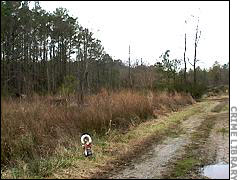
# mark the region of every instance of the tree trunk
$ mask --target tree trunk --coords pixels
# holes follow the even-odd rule
[[[185,34],[185,43],[184,56],[184,81],[186,85],[186,72],[187,68],[186,61],[186,32]]]
[[[193,66],[194,72],[194,83],[196,86],[196,64],[197,58],[196,60],[197,52],[197,31],[196,34],[195,44],[194,53],[194,62]]]

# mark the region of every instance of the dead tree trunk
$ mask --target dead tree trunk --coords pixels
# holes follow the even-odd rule
[[[129,87],[132,88],[132,84],[131,75],[131,67],[130,54],[130,44],[129,46],[129,59],[128,64],[129,62],[129,66],[128,69],[129,67],[128,71],[129,70],[128,74],[129,78]]]
[[[184,81],[186,85],[186,72],[187,68],[186,63],[186,32],[185,34],[185,43],[184,56]]]
[[[195,44],[194,49],[194,62],[193,66],[194,70],[194,84],[196,85],[197,80],[196,73],[196,64],[198,60],[197,59],[197,48],[201,33],[201,30],[199,33],[199,26],[198,28],[199,22],[199,17],[198,20],[196,30],[195,38],[195,42],[194,46]]]
[[[199,19],[198,17],[198,21],[197,23],[195,36],[194,47],[194,57],[193,64],[189,62],[193,67],[194,75],[194,85],[198,84],[197,83],[197,79],[196,68],[196,63],[200,60],[197,60],[197,49],[199,40],[201,35],[201,31],[199,31]]]

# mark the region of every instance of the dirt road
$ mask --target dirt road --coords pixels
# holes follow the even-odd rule
[[[200,176],[204,177],[204,174],[201,174],[201,171],[196,170],[196,167],[202,166],[202,162],[207,163],[218,163],[220,162],[229,163],[229,149],[228,126],[228,111],[226,107],[229,99],[217,98],[213,99],[206,99],[209,101],[209,105],[202,109],[201,112],[194,115],[184,121],[181,125],[181,134],[174,137],[168,137],[160,144],[154,144],[151,150],[134,160],[119,172],[113,174],[109,174],[109,178],[119,179],[120,178],[128,179],[133,178],[147,179],[154,178],[170,178],[179,176],[183,177],[193,177]],[[196,144],[199,145],[200,149],[195,147],[195,151],[199,151],[200,155],[202,152],[205,156],[204,161],[197,161],[199,157],[196,157],[197,160],[193,159],[193,161],[198,163],[187,164],[186,166],[191,166],[181,170],[180,168],[180,173],[176,174],[179,163],[180,164],[187,158],[186,153],[187,152],[186,147]],[[209,122],[213,123],[210,130],[208,127],[209,135],[204,138],[206,139],[199,139],[199,143],[193,139],[194,133],[202,132],[206,135],[205,129],[201,129],[203,123],[207,123]],[[198,152],[194,155],[198,154]]]

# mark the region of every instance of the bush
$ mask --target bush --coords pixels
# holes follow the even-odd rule
[[[207,87],[205,85],[197,84],[195,85],[190,85],[189,90],[189,91],[193,98],[198,99],[200,99],[204,93],[205,94],[207,91]]]
[[[178,92],[183,92],[190,93],[193,98],[196,99],[200,99],[204,93],[205,94],[207,92],[207,88],[206,85],[201,84],[197,84],[195,85],[192,83],[186,83],[188,84],[180,83],[176,83],[172,88],[172,89],[177,91]]]
[[[69,75],[70,76],[65,76],[64,81],[60,89],[60,93],[63,95],[68,95],[75,92],[76,88],[77,88],[78,82],[75,76]]]

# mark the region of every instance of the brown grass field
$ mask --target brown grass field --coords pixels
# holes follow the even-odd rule
[[[119,133],[127,131],[129,127],[138,124],[163,113],[177,110],[184,105],[191,104],[195,102],[190,95],[181,93],[174,93],[170,94],[165,92],[156,93],[150,92],[140,92],[127,90],[111,93],[103,89],[100,93],[86,97],[83,105],[77,105],[75,96],[73,96],[64,103],[56,104],[56,97],[48,96],[35,96],[20,100],[14,99],[2,99],[1,103],[2,107],[1,122],[1,165],[13,167],[20,161],[27,162],[41,158],[45,158],[51,156],[59,146],[68,148],[79,142],[81,133],[85,132],[89,132],[95,136],[101,136],[113,130],[117,130]]]

